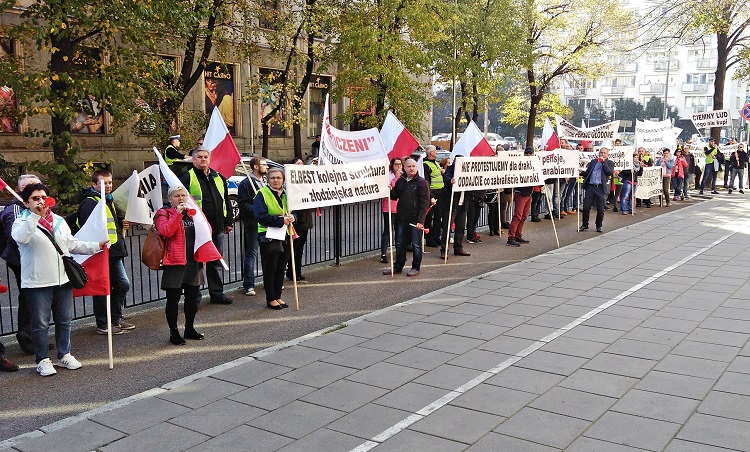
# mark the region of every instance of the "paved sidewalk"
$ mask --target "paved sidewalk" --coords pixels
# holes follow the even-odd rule
[[[140,450],[367,451],[492,451],[747,450],[750,444],[750,280],[747,269],[750,264],[750,201],[721,197],[604,234],[589,233],[592,239],[532,258],[433,293],[351,321],[344,328],[287,343],[151,391],[80,416],[78,422],[63,421],[14,444],[16,450]]]

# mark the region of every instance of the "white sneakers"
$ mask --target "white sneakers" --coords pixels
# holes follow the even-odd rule
[[[83,365],[69,353],[58,359],[57,367],[66,368],[72,370],[80,369]],[[38,363],[36,371],[42,376],[48,376],[55,375],[57,372],[49,358],[46,358]]]
[[[55,375],[57,372],[53,366],[52,362],[48,357],[38,363],[36,371],[42,376],[48,376]]]
[[[75,370],[81,368],[82,364],[77,360],[69,353],[60,358],[59,358],[57,363],[57,367],[62,367],[66,368],[70,370]]]

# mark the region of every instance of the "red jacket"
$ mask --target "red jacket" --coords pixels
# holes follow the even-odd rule
[[[182,216],[174,207],[163,207],[156,212],[154,219],[154,223],[157,230],[165,239],[165,251],[162,263],[165,266],[171,266],[186,265],[186,254],[185,235],[182,220]]]

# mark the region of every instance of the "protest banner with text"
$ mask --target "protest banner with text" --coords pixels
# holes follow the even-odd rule
[[[457,157],[457,161],[454,174],[455,182],[453,186],[453,191],[464,191],[543,185],[542,164],[540,158],[536,156],[512,156],[501,152],[497,157]]]
[[[305,209],[335,205],[340,205],[375,199],[380,199],[390,196],[389,187],[389,178],[387,161],[383,159],[366,162],[319,166],[309,165],[285,165],[287,199],[290,210],[305,208]]]
[[[691,115],[691,119],[696,129],[701,129],[706,128],[732,126],[730,111],[728,110],[717,110],[706,112],[694,113]]]
[[[556,115],[556,119],[558,138],[594,141],[613,140],[618,138],[619,120],[588,128],[579,128],[561,117]]]
[[[330,120],[328,95],[326,95],[322,128],[322,133],[318,165],[334,165],[348,163],[358,163],[374,161],[382,158],[387,165],[387,154],[377,127],[360,131],[343,131],[332,126]]]
[[[564,178],[575,177],[578,175],[579,163],[579,151],[562,149],[557,149],[553,151],[542,151],[535,154],[542,160],[542,173],[545,178]]]
[[[635,193],[635,197],[638,199],[649,199],[655,196],[658,196],[662,194],[662,167],[658,166],[659,167],[647,167],[643,168],[643,175],[638,177]]]
[[[650,150],[656,150],[660,151],[664,148],[668,148],[673,151],[676,147],[676,137],[680,134],[672,126],[671,120],[657,121],[642,121],[636,120],[635,134],[637,147],[643,147]]]

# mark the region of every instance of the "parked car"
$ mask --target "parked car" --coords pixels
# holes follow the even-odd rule
[[[493,151],[496,149],[497,145],[502,145],[503,141],[502,137],[500,135],[493,133],[487,133],[486,135],[486,139],[490,145]]]
[[[243,162],[248,172],[252,172],[252,170],[249,166],[249,162],[254,157],[250,156],[242,156],[242,163],[238,164],[235,169],[234,175],[227,180],[229,198],[233,211],[234,220],[237,221],[239,218],[239,209],[237,200],[238,188],[239,185],[242,181],[247,176],[242,164]],[[283,165],[269,159],[265,159],[269,166],[269,169],[276,168],[284,169]]]
[[[518,143],[515,137],[511,136],[507,136],[503,138],[503,147],[506,151],[509,150],[513,149],[514,150],[518,148]]]

